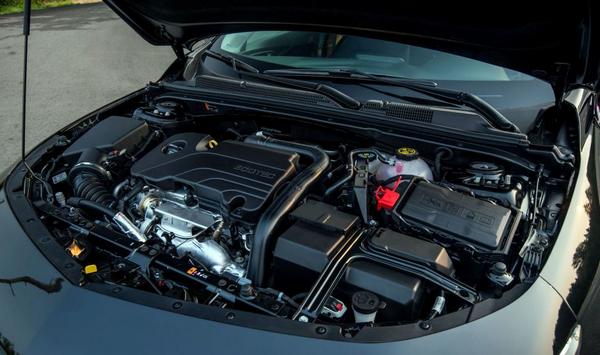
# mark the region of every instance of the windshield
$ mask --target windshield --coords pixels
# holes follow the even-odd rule
[[[371,73],[419,79],[439,80],[509,81],[514,80],[535,80],[533,77],[508,69],[471,59],[435,50],[399,43],[354,36],[329,33],[286,31],[262,31],[227,34],[220,39],[220,50],[247,57],[257,61],[295,68],[326,69],[344,67]]]
[[[439,87],[472,93],[486,101],[519,127],[522,132],[527,132],[534,127],[535,119],[542,110],[552,105],[554,101],[553,91],[548,83],[525,74],[509,69],[472,59],[432,49],[412,45],[369,38],[332,33],[292,31],[260,31],[227,34],[221,36],[210,45],[213,51],[229,54],[238,58],[262,71],[272,69],[308,69],[321,70],[350,69],[372,74],[435,81]],[[206,64],[218,72],[218,66],[211,67],[211,63]]]

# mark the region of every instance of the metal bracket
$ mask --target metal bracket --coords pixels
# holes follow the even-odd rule
[[[171,44],[171,46],[177,57],[179,61],[185,61],[186,57],[184,53],[183,47],[166,29],[164,25],[163,24],[160,28],[160,30],[161,36],[168,40]]]
[[[554,69],[554,73],[550,74],[549,77],[554,92],[555,98],[555,103],[556,107],[560,107],[566,90],[567,89],[568,77],[570,69],[570,65],[567,63],[555,63]]]
[[[369,178],[368,164],[367,160],[362,158],[358,158],[355,167],[356,173],[354,183],[354,193],[364,222],[367,223],[369,222],[368,217],[368,176]]]
[[[598,97],[598,93],[594,94],[593,104],[594,106],[592,116],[593,114],[593,121],[597,128],[600,128],[600,103]]]

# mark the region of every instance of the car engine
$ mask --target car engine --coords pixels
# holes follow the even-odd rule
[[[64,144],[49,152],[32,185],[31,197],[60,245],[82,269],[81,284],[108,284],[128,287],[200,305],[253,312],[303,322],[339,325],[349,338],[363,327],[427,322],[486,300],[500,298],[508,291],[535,278],[556,233],[567,182],[542,166],[524,166],[499,156],[445,144],[434,145],[407,138],[374,139],[357,133],[281,117],[252,114],[190,101],[155,96],[142,104],[81,123],[64,134]]]

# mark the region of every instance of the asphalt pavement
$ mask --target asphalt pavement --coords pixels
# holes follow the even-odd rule
[[[32,12],[32,24],[29,42],[28,89],[28,125],[26,142],[28,150],[62,127],[97,108],[144,86],[148,81],[156,80],[175,58],[170,48],[151,46],[106,6],[101,4],[80,5],[36,11]],[[22,15],[0,16],[0,171],[20,157],[23,50]]]

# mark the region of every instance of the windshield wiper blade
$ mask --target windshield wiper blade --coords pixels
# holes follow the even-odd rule
[[[362,105],[360,101],[328,85],[309,81],[278,77],[263,73],[255,67],[232,56],[206,49],[205,54],[229,64],[238,74],[252,77],[261,80],[279,84],[284,86],[318,93],[328,97],[343,107],[353,109],[359,109]]]
[[[443,89],[438,87],[436,82],[416,79],[398,78],[386,76],[381,76],[352,69],[339,69],[329,70],[307,69],[283,69],[279,70],[270,70],[264,72],[273,75],[297,75],[309,76],[314,73],[314,77],[333,78],[342,78],[362,81],[367,80],[372,82],[396,86],[406,88],[429,96],[450,103],[467,106],[481,114],[487,119],[497,128],[506,131],[520,133],[520,129],[505,117],[491,105],[476,95],[471,93],[448,89]]]
[[[432,80],[410,78],[406,77],[402,77],[380,74],[369,73],[353,69],[342,68],[328,69],[321,69],[317,68],[313,69],[307,68],[291,68],[289,69],[276,69],[266,70],[262,73],[279,76],[312,77],[335,78],[357,80],[366,80],[381,83],[385,83],[393,85],[397,85],[405,83],[410,84],[416,84],[431,87],[437,87],[438,83]]]

